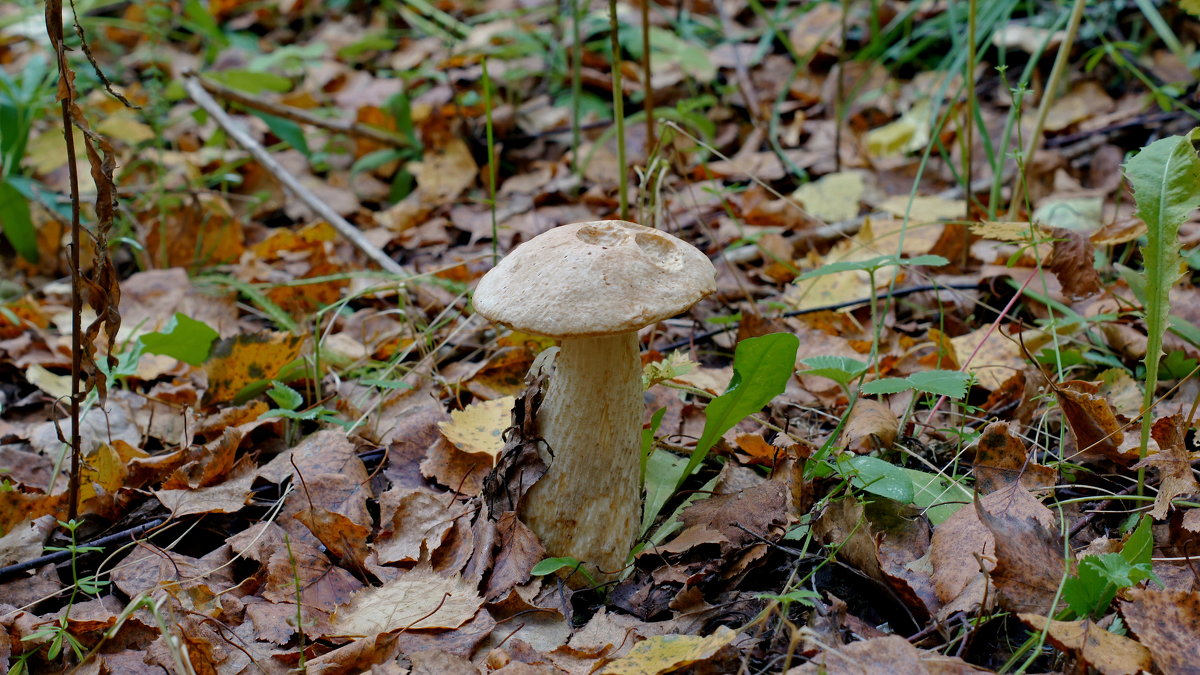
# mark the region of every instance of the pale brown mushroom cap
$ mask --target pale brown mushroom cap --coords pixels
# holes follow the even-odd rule
[[[474,295],[475,310],[484,317],[523,332],[557,338],[596,336],[632,331],[682,312],[715,291],[715,269],[707,256],[689,244],[665,232],[618,220],[605,220],[556,227],[519,246],[481,279]]]

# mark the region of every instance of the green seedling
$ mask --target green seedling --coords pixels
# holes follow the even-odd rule
[[[571,557],[553,557],[544,559],[536,564],[529,573],[534,576],[544,576],[556,573],[562,570],[571,570],[572,574],[579,571],[591,586],[596,586],[597,582],[584,565],[578,559]]]
[[[1146,457],[1153,419],[1149,412],[1154,402],[1164,333],[1169,329],[1169,292],[1179,275],[1180,260],[1178,235],[1182,224],[1200,204],[1200,159],[1193,144],[1197,135],[1194,131],[1189,134],[1164,138],[1142,149],[1123,165],[1126,175],[1133,187],[1138,216],[1146,223],[1148,241],[1142,252],[1145,267],[1142,276],[1131,272],[1126,275],[1136,278],[1144,292],[1145,320],[1147,327],[1147,347],[1145,359],[1145,388],[1139,457]],[[1140,468],[1138,475],[1138,495],[1142,494],[1144,488],[1145,468]]]
[[[1151,555],[1153,548],[1152,519],[1148,516],[1143,516],[1119,553],[1112,553],[1085,556],[1080,562],[1076,573],[1064,582],[1062,592],[1071,613],[1077,617],[1096,619],[1104,615],[1118,592],[1122,589],[1131,587],[1148,578],[1163,586],[1162,582],[1152,570]]]

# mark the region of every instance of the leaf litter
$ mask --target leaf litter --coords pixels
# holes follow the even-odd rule
[[[0,142],[0,267],[0,527],[0,659],[30,671],[340,672],[995,672],[1013,669],[1190,672],[1197,642],[1195,417],[1197,220],[1186,180],[1165,181],[1162,210],[1141,206],[1153,152],[1128,165],[1139,191],[1129,200],[1121,161],[1157,137],[1186,135],[1194,124],[1170,107],[1171,77],[1191,75],[1177,48],[1200,37],[1185,7],[1163,6],[1157,19],[1114,4],[1112,20],[1178,27],[1135,48],[1148,76],[1105,51],[1104,19],[1076,35],[1050,34],[1018,10],[986,24],[969,134],[943,56],[961,48],[949,32],[898,56],[881,48],[917,24],[954,26],[954,9],[935,3],[850,8],[832,2],[779,4],[774,18],[747,6],[649,7],[652,92],[646,92],[637,8],[618,7],[623,94],[635,112],[653,95],[659,125],[648,134],[643,111],[626,120],[623,139],[612,126],[608,17],[598,4],[582,13],[581,93],[570,92],[571,39],[548,6],[414,2],[396,10],[340,4],[262,6],[231,0],[165,12],[133,2],[79,17],[97,64],[138,110],[92,90],[91,63],[73,51],[72,113],[87,157],[84,256],[83,367],[96,397],[82,402],[79,522],[66,525],[72,306],[63,238],[69,218],[67,159],[46,45],[20,27],[41,17],[27,2],[0,7],[0,114],[29,121]],[[605,585],[589,584],[570,561],[555,561],[520,517],[523,496],[552,459],[539,445],[537,414],[551,340],[490,326],[471,313],[470,290],[499,255],[558,225],[620,216],[619,143],[629,163],[631,218],[681,236],[718,262],[717,295],[641,335],[646,401],[642,474],[648,512],[627,568]],[[1026,56],[1066,44],[1095,57],[1056,90],[1016,99],[996,68],[1000,47],[1042,86],[1044,65]],[[277,166],[261,165],[178,86],[190,70]],[[1167,289],[1148,288],[1142,239],[1160,231],[1157,212],[1180,224]],[[758,372],[733,357],[738,346],[782,331],[800,339],[779,372]],[[1144,405],[1152,297],[1171,300],[1158,383]],[[1023,143],[1044,100],[1049,102],[1034,156],[1011,162],[1014,124]],[[403,266],[402,276],[373,271],[376,252]],[[345,239],[330,212],[360,231],[366,244]],[[1107,603],[1077,614],[1078,589]],[[281,187],[283,170],[310,194],[303,200]],[[743,397],[769,380],[774,397]],[[1029,203],[1008,204],[1019,179]],[[582,103],[575,134],[571,98]]]

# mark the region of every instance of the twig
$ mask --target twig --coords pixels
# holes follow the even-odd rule
[[[0,579],[4,579],[12,575],[48,564],[69,560],[72,555],[70,551],[57,551],[39,557],[5,566],[0,568]],[[103,547],[127,538],[131,539],[139,536],[147,531],[157,527],[165,522],[162,517],[137,526],[124,530],[81,544],[81,547]]]
[[[386,271],[399,276],[410,276],[410,272],[369,241],[359,230],[314,195],[281,165],[257,142],[235,123],[206,91],[195,74],[184,77],[184,87],[191,98],[213,118],[216,123],[224,129],[229,136],[246,150],[294,195],[336,229],[360,251]]]
[[[299,123],[317,127],[333,132],[357,136],[392,146],[405,147],[410,145],[410,141],[401,136],[379,128],[348,120],[320,117],[302,109],[252,97],[244,93],[209,80],[196,73],[188,72],[185,76],[195,77],[203,88],[212,95],[238,104],[247,108]]]

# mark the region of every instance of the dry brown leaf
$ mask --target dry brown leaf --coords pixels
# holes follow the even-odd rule
[[[462,509],[453,507],[448,494],[437,494],[427,489],[400,489],[392,488],[380,497],[380,519],[383,524],[382,531],[373,544],[381,563],[411,562],[420,559],[423,548],[427,556],[440,546]]]
[[[885,450],[890,449],[897,436],[899,420],[889,406],[882,402],[871,399],[860,399],[851,411],[843,432],[848,449],[861,454],[875,450]]]
[[[737,634],[727,626],[720,626],[712,635],[705,637],[690,635],[665,635],[652,637],[636,645],[624,656],[611,662],[601,671],[601,675],[656,675],[673,671],[694,664],[709,660],[721,649],[733,641]]]
[[[955,360],[960,364],[965,364],[966,370],[977,377],[979,384],[991,390],[999,389],[1015,372],[1023,371],[1027,365],[1021,343],[1032,353],[1036,354],[1041,347],[1050,341],[1050,336],[1041,331],[1029,330],[1018,336],[1002,335],[999,328],[993,331],[990,326],[985,326],[970,333],[950,339],[955,351]]]
[[[1110,404],[1099,392],[1098,383],[1074,380],[1059,384],[1054,390],[1059,404],[1074,438],[1079,452],[1086,458],[1103,458],[1129,463],[1137,460],[1137,450],[1125,443],[1125,435]]]
[[[454,629],[470,621],[484,602],[473,586],[457,576],[447,578],[439,576],[427,566],[419,566],[380,587],[367,588],[356,594],[347,605],[338,609],[333,618],[334,628],[338,635],[355,636],[370,636],[400,630],[439,628]]]
[[[1008,422],[994,422],[985,428],[976,443],[973,467],[977,480],[976,487],[981,494],[988,494],[1018,483],[1023,489],[1034,490],[1054,486],[1058,473],[1051,467],[1037,464],[1023,442],[1014,432]]]
[[[993,536],[996,563],[989,576],[998,590],[1001,606],[1015,612],[1029,611],[1053,614],[1066,604],[1060,597],[1057,606],[1055,602],[1062,578],[1067,573],[1062,541],[1057,526],[1047,527],[1042,517],[1019,515],[1002,503],[991,513],[981,501],[977,500],[975,510],[980,520]],[[1018,486],[1007,491],[1015,503],[1028,492]]]
[[[1172,501],[1179,496],[1200,492],[1200,487],[1193,474],[1191,466],[1191,457],[1186,447],[1185,438],[1188,429],[1182,414],[1177,414],[1155,420],[1151,430],[1151,436],[1158,446],[1158,452],[1135,464],[1132,468],[1137,468],[1149,465],[1157,469],[1160,480],[1159,488],[1150,514],[1156,520],[1163,520],[1172,506]]]
[[[1024,613],[1018,616],[1035,630],[1041,631],[1049,624],[1048,637],[1050,642],[1060,650],[1076,654],[1082,663],[1094,668],[1103,675],[1136,675],[1141,672],[1150,671],[1152,666],[1150,652],[1137,641],[1108,631],[1087,620],[1077,621],[1054,621],[1040,615]]]
[[[983,569],[991,570],[994,566],[995,537],[980,519],[976,509],[962,507],[936,527],[931,539],[930,554],[935,589],[939,598],[945,605],[971,609],[979,607],[987,590]],[[1045,528],[1056,527],[1057,520],[1052,512],[1022,488],[996,491],[980,498],[980,503],[990,513],[1007,513],[1014,518],[1034,518]]]
[[[1084,233],[1063,228],[1051,228],[1048,233],[1054,240],[1053,250],[1049,264],[1050,269],[1058,279],[1067,298],[1075,301],[1087,298],[1101,291],[1101,281],[1095,266],[1095,253],[1093,243]]]
[[[1164,673],[1200,673],[1200,592],[1136,588],[1127,591],[1128,601],[1120,601],[1120,610],[1130,628],[1140,641],[1150,652],[1158,669]]]
[[[902,673],[906,675],[961,675],[989,672],[975,667],[956,657],[945,656],[935,651],[920,651],[901,636],[886,636],[853,643],[836,649],[823,651],[812,658],[809,662],[787,671],[787,675],[815,675],[834,672],[840,675],[877,675],[881,673]]]

